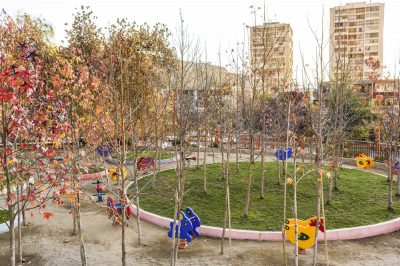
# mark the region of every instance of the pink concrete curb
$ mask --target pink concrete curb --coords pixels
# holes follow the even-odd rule
[[[352,240],[365,238],[385,234],[391,233],[400,229],[400,218],[396,218],[396,219],[380,223],[364,226],[347,228],[327,230],[327,240],[331,241],[344,240]],[[228,228],[225,233],[225,237],[231,236],[232,239],[243,240],[272,241],[282,241],[282,233],[279,231],[264,231],[244,230],[232,229],[230,234]],[[141,219],[164,228],[169,228],[169,225],[172,219],[157,215],[140,209],[140,215]],[[201,226],[198,231],[199,231],[201,235],[210,237],[221,238],[223,229],[219,227],[205,226]],[[317,239],[321,241],[324,239],[324,234],[320,232]],[[136,213],[136,209],[134,205],[131,206],[135,209],[134,215]]]
[[[81,174],[80,176],[80,180],[89,180],[96,179],[100,178],[104,176],[107,176],[107,171],[105,170],[97,173],[85,174]]]
[[[400,229],[400,217],[395,219],[375,224],[363,226],[328,230],[326,232],[326,237],[328,241],[351,240],[360,239],[385,234],[391,233]],[[226,228],[225,237],[231,236],[232,239],[241,240],[272,241],[282,241],[283,237],[281,231],[261,231],[249,230],[231,229],[230,233]],[[169,225],[172,219],[154,214],[145,210],[139,209],[141,219],[164,228],[170,229]],[[210,226],[202,226],[198,230],[201,235],[218,238],[222,237],[223,228]],[[318,232],[318,240],[320,241],[324,240],[324,233]],[[133,182],[126,186],[126,192],[133,183]],[[132,214],[136,215],[136,208],[132,203],[132,206],[135,210]],[[375,174],[385,176],[376,172]],[[143,178],[148,175],[140,177]],[[329,219],[328,224],[329,226]]]

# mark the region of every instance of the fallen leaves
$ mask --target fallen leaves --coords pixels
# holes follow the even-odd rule
[[[42,214],[44,219],[47,220],[48,220],[53,216],[55,216],[51,213],[49,212],[45,212]]]

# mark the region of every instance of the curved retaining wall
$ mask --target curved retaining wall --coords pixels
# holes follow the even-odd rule
[[[154,160],[154,163],[157,164],[166,164],[175,162],[177,157],[175,156],[176,157],[168,158],[169,159]],[[108,159],[107,157],[107,162],[113,164],[119,164],[120,161],[116,159],[109,157]],[[135,163],[135,161],[131,160],[126,160],[125,163],[127,165],[134,165]]]
[[[85,174],[81,174],[80,176],[80,180],[91,180],[100,178],[104,176],[107,176],[108,174],[107,170],[105,170],[97,173]]]
[[[391,233],[400,229],[400,217],[395,219],[388,221],[370,225],[338,229],[328,230],[326,232],[326,237],[328,241],[347,240],[352,240],[365,238],[385,234]],[[242,240],[273,241],[282,241],[283,237],[281,231],[263,231],[247,230],[231,229],[231,231],[227,230],[225,232],[225,237],[231,236],[232,239]],[[139,209],[141,219],[162,227],[169,229],[172,219],[154,214],[145,210]],[[202,235],[212,237],[221,238],[223,229],[220,227],[206,226],[202,225],[198,230]],[[318,240],[324,240],[324,233],[320,232],[318,235]],[[133,181],[126,186],[125,193],[133,183]],[[135,210],[132,214],[136,215],[136,207],[132,205]],[[140,177],[143,178],[149,175],[147,175]]]
[[[334,240],[353,240],[385,234],[400,230],[400,218],[376,224],[364,226],[338,229],[327,230],[327,240],[333,241]],[[232,229],[230,232],[226,229],[225,237],[231,236],[232,239],[245,240],[254,240],[261,241],[265,240],[272,241],[283,241],[282,232],[278,231],[264,231],[244,230]],[[164,228],[170,228],[170,223],[172,219],[157,215],[140,209],[139,211],[141,219]],[[202,225],[198,230],[202,235],[206,236],[219,238],[222,237],[222,233],[223,229],[219,227],[205,226]],[[324,239],[324,233],[319,233],[318,237],[319,241]],[[136,207],[132,206],[135,210],[133,213],[136,214]]]

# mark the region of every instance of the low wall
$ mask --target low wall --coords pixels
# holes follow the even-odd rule
[[[331,241],[360,239],[394,232],[400,229],[400,217],[389,221],[363,226],[346,228],[327,230],[326,235],[327,240]],[[225,232],[225,237],[240,240],[272,241],[282,241],[283,236],[281,231],[263,231],[247,230],[231,229],[229,232],[228,228]],[[171,218],[164,217],[141,209],[139,209],[139,212],[141,219],[164,228],[170,229]],[[198,230],[201,235],[218,238],[222,237],[223,228],[210,226],[206,226],[202,225]],[[320,241],[324,239],[324,233],[318,233],[318,240]],[[133,183],[133,181],[127,185],[125,193]],[[137,211],[136,207],[132,205],[135,210],[132,214],[136,215]],[[140,178],[146,177],[144,176]]]
[[[379,235],[391,233],[400,229],[400,218],[376,224],[363,226],[339,229],[327,230],[326,234],[327,240],[331,241],[346,240],[352,240],[365,238]],[[231,229],[231,232],[227,229],[225,233],[225,237],[240,240],[274,241],[283,241],[282,232],[278,231],[261,231],[247,230]],[[141,209],[139,210],[141,219],[169,230],[172,219],[154,214]],[[206,226],[202,225],[198,230],[201,235],[218,238],[222,237],[223,228],[210,226]],[[318,240],[324,240],[324,233],[319,233]],[[134,213],[136,216],[136,209],[134,205],[133,208],[135,209]]]
[[[157,164],[165,164],[172,163],[176,161],[176,155],[175,157],[169,158],[168,159],[154,160],[154,163]],[[110,157],[111,158],[107,158],[107,162],[112,164],[116,164],[119,165],[120,160],[114,159]],[[125,163],[125,165],[134,165],[135,163],[135,161],[131,160],[126,160]]]
[[[108,175],[108,171],[106,170],[96,173],[85,174],[81,174],[79,178],[81,180],[89,180],[98,179]]]

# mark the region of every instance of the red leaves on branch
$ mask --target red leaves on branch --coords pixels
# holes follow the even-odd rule
[[[13,153],[13,149],[11,148],[7,148],[5,150],[4,148],[4,152],[7,154],[5,155],[11,155]]]
[[[0,90],[0,100],[10,101],[14,97],[14,93],[10,92],[8,89],[2,88]]]

